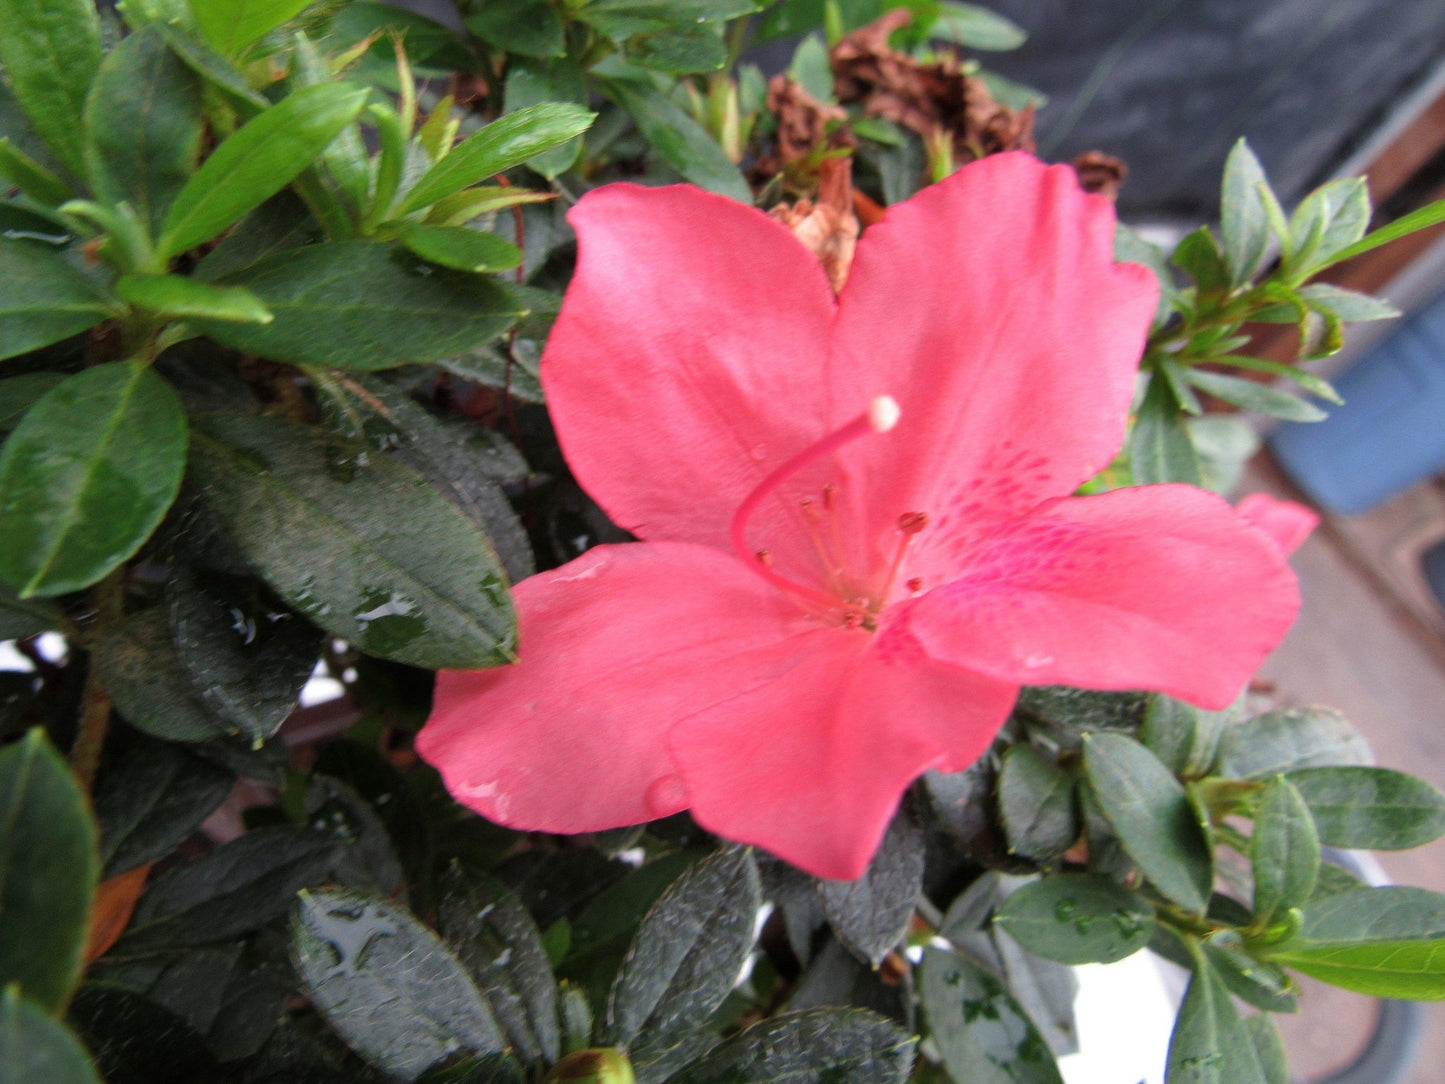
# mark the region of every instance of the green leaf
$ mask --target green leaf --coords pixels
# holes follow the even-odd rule
[[[39,371],[0,380],[0,433],[8,432],[23,418],[26,412],[47,393],[64,381],[65,374],[51,371]]]
[[[974,1084],[1062,1084],[1062,1078],[1050,1050],[1031,1021],[999,979],[961,955],[931,947],[924,950],[920,980],[920,998],[929,1021],[931,1039],[937,1046],[943,1063],[953,1079]]]
[[[1250,282],[1262,265],[1267,253],[1271,231],[1260,187],[1269,185],[1263,169],[1245,140],[1241,138],[1235,144],[1226,161],[1223,177],[1220,226],[1223,243],[1223,254],[1230,287],[1238,287]]]
[[[1230,282],[1217,244],[1206,226],[1185,236],[1176,246],[1169,261],[1186,272],[1194,281],[1199,292],[1206,293],[1226,290]]]
[[[249,560],[294,608],[366,652],[428,668],[472,668],[500,663],[514,656],[515,619],[500,566],[484,535],[418,475],[371,448],[277,419],[239,415],[209,415],[196,419],[195,478]]]
[[[1227,727],[1221,740],[1218,772],[1223,778],[1248,780],[1265,779],[1284,772],[1317,767],[1369,765],[1374,761],[1368,743],[1339,712],[1327,708],[1306,709],[1270,712],[1238,725]]]
[[[1319,421],[1326,417],[1325,412],[1294,394],[1256,381],[1191,367],[1186,377],[1193,386],[1215,397],[1244,409],[1291,421],[1302,422]]]
[[[60,1010],[79,978],[89,930],[89,913],[98,875],[96,831],[88,811],[88,800],[69,769],[38,727],[22,739],[0,749],[0,988],[17,982],[23,994],[49,1009]]]
[[[1291,252],[1288,268],[1290,281],[1298,282],[1315,270],[1335,261],[1338,252],[1360,240],[1367,227],[1372,213],[1365,178],[1349,178],[1329,182],[1310,193],[1299,205],[1291,219],[1288,242]]]
[[[496,1022],[460,962],[434,935],[404,910],[382,900],[347,891],[328,890],[302,894],[292,935],[293,957],[313,1003],[351,1047],[383,1071],[409,1080],[460,1049],[479,1054],[502,1051],[506,1043]]]
[[[399,216],[431,205],[443,198],[522,164],[536,155],[563,144],[586,131],[597,115],[582,107],[568,102],[550,102],[509,113],[485,126],[456,146],[443,158],[432,166],[406,195],[398,211]]]
[[[1276,945],[1256,947],[1259,954],[1333,985],[1378,997],[1438,1000],[1445,997],[1445,896],[1412,886],[1350,890],[1315,902],[1304,908],[1298,934]]]
[[[1370,767],[1322,767],[1291,771],[1286,777],[1297,790],[1312,814],[1321,843],[1336,847],[1358,849],[1402,850],[1420,846],[1445,835],[1445,795],[1427,782],[1394,770]]]
[[[101,63],[100,23],[96,9],[89,0],[0,0],[0,60],[11,88],[35,130],[75,178],[84,177],[83,120],[86,95]]]
[[[1400,310],[1387,300],[1325,283],[1305,285],[1299,289],[1298,294],[1311,309],[1330,312],[1343,322],[1360,322],[1395,318],[1401,315]]]
[[[661,1039],[702,1022],[728,995],[752,947],[754,917],[761,902],[757,869],[748,849],[732,849],[716,854],[690,868],[663,893],[644,918],[621,965],[609,997],[605,1040],[614,1045],[639,1045],[638,1040]]]
[[[1204,912],[1213,878],[1211,854],[1183,785],[1144,747],[1131,739],[1111,734],[1096,734],[1085,738],[1085,768],[1094,799],[1129,854],[1153,884],[1172,899],[1196,913]]]
[[[1251,859],[1254,882],[1254,909],[1259,920],[1265,922],[1278,913],[1304,905],[1313,892],[1321,861],[1320,841],[1309,807],[1287,777],[1280,776],[1268,783],[1255,811],[1253,835],[1251,841]]]
[[[1065,964],[1110,963],[1126,958],[1148,943],[1155,928],[1154,907],[1147,899],[1103,876],[1070,873],[1050,876],[1023,886],[1007,897],[993,921],[1032,954]]]
[[[1026,32],[1014,22],[982,6],[950,0],[943,0],[939,5],[940,13],[930,29],[930,37],[984,51],[1011,51],[1024,44],[1027,38]]]
[[[1210,358],[1212,362],[1283,377],[1293,381],[1309,393],[1335,404],[1342,404],[1343,400],[1331,384],[1312,373],[1294,366],[1259,358],[1228,354]]]
[[[1169,1084],[1266,1084],[1253,1045],[1225,987],[1205,958],[1197,958],[1195,970],[1179,1012],[1170,1041],[1166,1073]]]
[[[606,36],[620,42],[635,35],[651,33],[670,28],[679,29],[691,24],[720,22],[751,13],[759,6],[752,0],[591,0],[588,4],[576,10],[576,18],[590,25]]]
[[[213,285],[180,275],[123,275],[115,284],[116,295],[137,308],[172,318],[202,318],[221,321],[264,324],[272,322],[274,316],[251,291],[243,287]]]
[[[1214,765],[1219,745],[1230,715],[1230,711],[1208,712],[1161,693],[1151,694],[1139,738],[1171,772],[1186,778],[1197,778],[1206,775]]]
[[[1159,282],[1160,294],[1151,327],[1157,328],[1166,323],[1172,314],[1178,294],[1173,275],[1168,266],[1168,257],[1162,249],[1123,223],[1116,223],[1114,239],[1114,256],[1117,261],[1138,263],[1149,268]]]
[[[1284,1045],[1279,1030],[1271,1016],[1264,1012],[1244,1018],[1244,1027],[1252,1044],[1266,1084],[1290,1084],[1290,1078]]]
[[[167,214],[157,246],[162,256],[172,256],[210,239],[283,188],[307,168],[326,147],[361,112],[369,91],[339,83],[302,88],[250,120],[217,147],[179,192]]]
[[[248,288],[276,318],[268,325],[242,324],[196,319],[192,322],[209,337],[232,348],[276,360],[338,368],[383,369],[409,362],[433,361],[485,342],[506,330],[523,310],[516,297],[489,278],[432,268],[390,245],[366,241],[351,241],[277,252],[228,277],[227,283]]]
[[[547,102],[568,102],[582,107],[587,105],[587,92],[581,67],[572,58],[561,57],[552,60],[542,61],[522,58],[514,59],[509,66],[504,93],[507,111],[528,109]],[[539,153],[528,160],[528,168],[550,180],[570,169],[580,154],[583,144],[581,136]]]
[[[190,6],[196,21],[209,44],[223,55],[234,58],[240,56],[252,45],[272,30],[289,21],[308,7],[313,0],[191,0]]]
[[[189,835],[226,799],[235,783],[233,774],[168,743],[147,740],[134,743],[102,773],[95,792],[95,816],[99,823],[104,876],[109,878],[165,855]]]
[[[1005,753],[998,781],[998,805],[1009,851],[1037,861],[1047,861],[1060,855],[1077,840],[1081,826],[1073,777],[1030,745],[1015,745]]]
[[[517,899],[499,883],[456,865],[443,875],[437,920],[441,931],[478,985],[512,1047],[526,1063],[553,1063],[561,1055],[561,1037],[559,1033],[557,987],[535,923]]]
[[[506,3],[488,3],[466,17],[464,23],[468,30],[507,53],[528,57],[562,57],[566,51],[563,19],[556,6],[549,0],[512,0]]]
[[[892,1023],[873,1013],[855,1009],[826,1008],[774,1015],[737,1034],[670,1079],[672,1084],[824,1084],[845,1080],[850,1084],[903,1084],[913,1065],[915,1040]]]
[[[200,78],[170,50],[160,30],[148,27],[123,39],[104,60],[86,103],[86,167],[92,190],[100,200],[114,204],[128,201],[152,234],[160,228],[169,206],[195,171],[202,137],[202,99]]]
[[[1201,479],[1198,456],[1166,379],[1155,375],[1150,377],[1148,389],[1138,411],[1129,439],[1129,458],[1134,482],[1141,485],[1169,482],[1181,482],[1198,485]]]
[[[40,1082],[47,1084],[102,1084],[84,1047],[69,1029],[30,999],[21,997],[17,987],[0,988],[0,1079],[9,1084]]]
[[[632,37],[625,43],[624,54],[629,62],[644,68],[675,75],[715,71],[724,67],[729,56],[720,26],[706,23],[697,23]]]
[[[819,880],[818,890],[828,922],[839,939],[850,951],[876,968],[901,941],[918,902],[924,869],[925,843],[923,831],[906,809],[900,809],[891,822],[868,868],[862,876],[853,881]]]
[[[282,825],[255,829],[165,873],[149,882],[115,951],[117,956],[229,940],[258,928],[288,912],[298,890],[334,879],[333,869],[342,854],[342,845],[331,835],[304,826]]]
[[[0,640],[21,639],[61,627],[65,624],[66,620],[60,612],[49,605],[36,600],[18,600],[0,585]]]
[[[701,126],[651,84],[627,79],[614,79],[604,82],[603,91],[630,115],[642,134],[666,163],[688,180],[702,188],[748,204],[752,202],[751,190],[736,166]]]
[[[1410,234],[1445,221],[1445,199],[1440,199],[1366,235],[1358,241],[1335,253],[1330,260],[1330,265],[1344,261]]]
[[[70,199],[72,194],[71,189],[60,177],[15,146],[9,137],[0,137],[0,179],[6,180],[37,201],[50,207],[56,207]]]
[[[461,226],[434,226],[406,222],[400,233],[401,242],[414,254],[430,263],[464,272],[479,273],[507,271],[522,265],[522,253],[515,244],[497,235]]]
[[[145,543],[176,497],[184,468],[187,437],[185,415],[175,392],[142,362],[134,361],[100,365],[70,378],[50,392],[31,409],[0,450],[0,574],[22,597],[59,595],[91,585],[125,562]]]
[[[1277,964],[1259,959],[1250,954],[1240,934],[1231,928],[1210,934],[1203,943],[1203,952],[1221,980],[1231,993],[1264,1012],[1295,1012],[1298,1008],[1295,985],[1286,971]]]
[[[113,314],[106,295],[88,278],[72,267],[60,253],[48,245],[0,236],[0,359],[11,357],[54,343],[86,330]]]

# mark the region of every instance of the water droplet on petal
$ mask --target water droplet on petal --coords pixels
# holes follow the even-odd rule
[[[661,777],[653,782],[648,788],[645,795],[645,804],[653,817],[658,818],[669,816],[687,807],[687,794],[685,785],[678,775],[670,774]]]

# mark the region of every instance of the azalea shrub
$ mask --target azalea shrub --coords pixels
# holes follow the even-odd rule
[[[475,1082],[1054,1081],[1076,1043],[1074,967],[1153,951],[1190,973],[1168,1048],[1169,1081],[1285,1082],[1276,1013],[1296,1011],[1296,973],[1382,998],[1445,998],[1445,896],[1360,881],[1343,850],[1415,848],[1445,833],[1445,796],[1409,774],[1376,766],[1361,735],[1329,708],[1288,710],[1250,693],[1250,677],[1295,619],[1299,590],[1287,560],[1316,518],[1290,501],[1226,498],[1251,447],[1231,409],[1307,422],[1339,399],[1307,363],[1339,351],[1345,323],[1396,316],[1387,302],[1314,280],[1322,270],[1445,217],[1440,203],[1376,227],[1363,180],[1332,181],[1287,210],[1243,141],[1225,163],[1219,219],[1162,249],[1117,221],[1112,200],[1128,169],[1103,152],[1052,165],[1033,156],[1033,93],[970,58],[1023,41],[1014,24],[968,3],[467,0],[427,15],[366,0],[126,0],[99,13],[87,0],[0,0],[0,632],[13,660],[0,674],[0,1081],[460,1081]],[[1298,356],[1286,362],[1250,352],[1267,323],[1296,325]]]

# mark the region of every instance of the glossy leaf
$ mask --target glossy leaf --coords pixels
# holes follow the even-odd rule
[[[0,1079],[9,1084],[22,1084],[30,1081],[48,1084],[102,1084],[84,1047],[69,1029],[30,999],[21,997],[17,987],[0,989]]]
[[[1060,855],[1075,842],[1081,829],[1074,779],[1053,761],[1028,745],[1017,745],[1005,752],[998,782],[998,805],[1009,851],[1039,861],[1045,861]]]
[[[95,828],[88,811],[86,797],[72,773],[38,727],[22,739],[0,749],[0,990],[15,982],[26,997],[53,1011],[61,1009],[79,977],[89,928],[88,917],[98,878]]]
[[[1206,962],[1198,961],[1184,998],[1170,1041],[1167,1065],[1167,1078],[1171,1084],[1266,1084],[1252,1042],[1222,982]]]
[[[500,1029],[459,961],[434,935],[404,910],[382,900],[352,892],[328,890],[302,894],[293,930],[292,954],[312,1001],[352,1048],[385,1072],[412,1081],[430,1066],[461,1050],[482,1054],[501,1051],[506,1045]]]
[[[113,204],[127,201],[152,233],[159,230],[171,203],[195,170],[202,138],[200,78],[168,47],[160,30],[150,26],[123,39],[104,59],[86,104],[86,168],[91,187],[98,199]]]
[[[298,15],[310,4],[312,0],[191,0],[191,10],[208,43],[220,53],[229,57],[240,57],[253,44],[270,32]]]
[[[243,324],[196,319],[193,324],[216,341],[241,351],[276,360],[338,368],[385,369],[409,362],[433,361],[478,345],[505,331],[523,311],[523,306],[492,279],[429,267],[390,245],[355,240],[277,252],[232,275],[225,281],[249,289],[276,318],[269,324]]]
[[[621,965],[609,998],[605,1039],[613,1044],[627,1046],[640,1038],[663,1037],[703,1021],[729,994],[752,946],[754,917],[761,901],[757,869],[746,848],[721,852],[693,866],[667,889],[645,916]]]
[[[1287,777],[1278,777],[1268,784],[1255,811],[1253,835],[1251,841],[1251,860],[1254,883],[1254,911],[1263,922],[1276,913],[1305,904],[1313,892],[1321,861],[1319,836],[1309,807]]]
[[[1445,896],[1419,888],[1407,887],[1359,888],[1313,902],[1304,909],[1299,933],[1279,944],[1257,947],[1256,951],[1279,963],[1331,984],[1373,996],[1437,1000],[1445,998]]]
[[[34,129],[75,178],[84,177],[83,120],[86,97],[101,62],[100,22],[91,0],[0,0],[0,61],[11,89]]]
[[[1388,769],[1368,767],[1324,767],[1291,771],[1287,777],[1310,809],[1321,843],[1342,848],[1396,850],[1413,848],[1435,840],[1445,831],[1445,795],[1424,780]]]
[[[1069,873],[1047,877],[1023,886],[1008,896],[998,910],[994,922],[1031,953],[1064,964],[1112,963],[1130,956],[1149,942],[1155,927],[1154,907],[1147,899],[1107,878],[1091,874]]]
[[[1265,779],[1280,773],[1315,767],[1369,765],[1374,761],[1368,743],[1339,712],[1326,708],[1303,709],[1270,712],[1226,729],[1221,739],[1218,772],[1223,777],[1233,779]]]
[[[196,419],[195,478],[249,560],[289,604],[332,633],[375,655],[430,668],[492,666],[514,655],[515,618],[501,568],[484,535],[418,475],[368,447],[278,419],[238,415],[210,415]]]
[[[914,1040],[892,1023],[873,1013],[854,1009],[826,1008],[772,1016],[738,1033],[672,1078],[673,1084],[825,1084],[846,1080],[850,1084],[903,1084],[913,1066]]]
[[[468,30],[507,53],[525,57],[561,57],[566,51],[563,19],[555,4],[548,0],[517,0],[507,4],[486,4],[466,17],[464,22]]]
[[[1266,256],[1271,232],[1260,187],[1268,185],[1263,168],[1243,138],[1235,143],[1225,163],[1223,179],[1220,217],[1223,254],[1231,286],[1237,287],[1249,282],[1260,268]]]
[[[184,469],[187,440],[185,414],[173,390],[143,363],[135,361],[103,364],[73,376],[47,394],[30,410],[0,450],[0,576],[21,595],[56,596],[91,585],[130,558],[147,540],[176,497]]]
[[[868,961],[875,968],[901,941],[918,902],[924,870],[925,840],[922,830],[906,809],[900,809],[891,822],[869,866],[862,876],[852,881],[819,880],[818,888],[827,920],[842,943],[861,959]]]
[[[736,167],[712,138],[695,120],[649,83],[614,78],[605,84],[605,90],[632,118],[639,130],[663,160],[686,179],[702,188],[751,204],[751,190]]]
[[[126,275],[118,279],[114,288],[118,297],[137,308],[171,318],[196,318],[245,323],[269,323],[275,318],[255,295],[243,287],[212,285],[180,275]]]
[[[53,247],[32,241],[0,236],[0,360],[60,341],[92,327],[112,314],[112,308],[105,295],[89,278],[79,272]]]
[[[302,88],[251,119],[217,147],[176,196],[166,216],[158,245],[162,255],[175,255],[213,237],[286,186],[305,169],[361,110],[369,93],[364,89],[338,83]]]
[[[401,231],[401,241],[411,252],[430,263],[460,271],[475,273],[507,271],[521,266],[522,254],[515,244],[494,234],[463,227],[433,226],[409,222]]]
[[[1177,902],[1195,912],[1204,911],[1213,877],[1211,855],[1184,788],[1148,750],[1133,740],[1116,735],[1098,733],[1085,740],[1085,766],[1094,800],[1129,854],[1153,884]]]
[[[541,104],[506,114],[475,132],[431,167],[405,196],[398,213],[403,214],[431,205],[443,198],[522,164],[537,154],[565,143],[584,132],[597,115],[582,107],[565,101]]]
[[[1045,1041],[1000,980],[964,956],[930,947],[924,951],[920,980],[920,997],[930,1025],[929,1035],[938,1048],[944,1065],[953,1079],[974,1084],[1062,1084],[1062,1077]]]
[[[507,110],[522,110],[550,101],[570,102],[580,106],[587,105],[587,91],[581,67],[571,58],[561,56],[551,60],[514,59],[509,67],[504,90],[504,98]],[[538,154],[528,160],[528,168],[550,180],[572,167],[581,151],[583,143],[580,136]]]

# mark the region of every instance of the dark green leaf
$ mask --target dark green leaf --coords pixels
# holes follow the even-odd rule
[[[227,730],[241,733],[254,743],[271,737],[294,707],[322,652],[322,632],[278,603],[255,579],[204,570],[178,562],[167,582],[168,615],[177,657],[191,683],[193,696],[228,724]]]
[[[75,178],[84,177],[84,110],[86,97],[101,62],[100,24],[96,9],[89,0],[0,0],[0,61],[12,90],[35,130]]]
[[[334,837],[300,826],[286,825],[255,829],[180,866],[174,867],[147,885],[126,932],[114,950],[119,955],[229,940],[251,931],[286,913],[297,890],[329,881],[341,849]]]
[[[1139,731],[1146,713],[1148,701],[1146,694],[1134,692],[1107,692],[1059,686],[1025,686],[1020,692],[1014,713],[1032,730],[1037,729],[1062,748],[1074,751],[1080,750],[1082,734],[1104,732],[1133,734]]]
[[[511,112],[483,127],[454,148],[428,171],[405,196],[397,214],[403,214],[432,205],[442,198],[522,164],[539,153],[561,145],[584,132],[597,115],[582,107],[568,102],[550,102]]]
[[[172,52],[158,28],[148,27],[122,40],[103,62],[86,104],[86,164],[92,190],[100,200],[114,204],[128,201],[152,234],[159,230],[171,203],[195,170],[201,144],[201,84],[195,73]]]
[[[410,1079],[459,1049],[481,1054],[501,1051],[506,1044],[496,1022],[460,962],[434,935],[405,911],[382,900],[351,892],[329,890],[302,895],[293,933],[293,956],[312,1000],[351,1047],[386,1072]]]
[[[145,740],[134,744],[101,775],[95,792],[95,815],[101,831],[101,857],[107,879],[167,854],[201,824],[226,798],[235,782],[233,774],[168,743]]]
[[[577,17],[607,36],[617,41],[670,27],[680,27],[698,23],[719,22],[753,12],[759,6],[752,0],[593,0],[577,12]]]
[[[363,71],[372,81],[396,91],[396,67],[392,33],[403,37],[407,53],[414,70],[421,74],[428,70],[449,73],[460,70],[473,70],[475,59],[452,29],[431,18],[385,3],[355,2],[344,6],[332,25],[329,44],[333,47],[354,45],[373,35],[378,39],[369,52]]]
[[[51,371],[40,371],[0,380],[0,433],[8,432],[21,420],[26,412],[47,393],[64,381],[66,375]]]
[[[275,253],[297,250],[313,242],[319,237],[319,227],[301,199],[292,192],[283,190],[243,218],[197,265],[193,277],[201,281],[214,282],[236,273]]]
[[[1229,718],[1229,712],[1206,712],[1182,701],[1158,693],[1150,695],[1140,739],[1170,771],[1185,778],[1198,778],[1208,773],[1213,766],[1220,741]]]
[[[166,216],[158,247],[163,256],[175,255],[213,237],[293,181],[360,112],[369,93],[365,89],[338,83],[302,88],[251,119],[217,147],[176,196]]]
[[[1400,772],[1370,767],[1323,767],[1291,771],[1286,777],[1297,789],[1312,815],[1321,843],[1342,848],[1394,850],[1407,849],[1428,843],[1445,833],[1445,796],[1431,784]]]
[[[237,415],[210,415],[196,420],[195,473],[209,500],[251,562],[292,606],[335,634],[376,655],[429,668],[468,668],[496,664],[512,657],[515,645],[515,618],[501,568],[484,535],[419,476],[368,447],[278,419]]]
[[[0,640],[21,639],[61,627],[65,620],[58,610],[40,600],[19,600],[0,585]]]
[[[0,135],[0,178],[19,189],[21,193],[32,198],[47,207],[57,207],[71,198],[72,192],[69,186],[56,174],[15,146],[10,137]]]
[[[455,865],[444,875],[438,915],[439,928],[475,980],[512,1046],[527,1063],[552,1063],[561,1055],[561,1038],[558,1027],[557,987],[535,924],[518,900],[499,883]]]
[[[1224,930],[1211,935],[1203,942],[1203,951],[1222,982],[1235,995],[1264,1012],[1296,1012],[1297,1008],[1295,986],[1289,975],[1277,964],[1256,958],[1248,952],[1239,934],[1233,930]]]
[[[253,44],[270,32],[293,18],[311,4],[312,0],[193,0],[190,5],[197,23],[211,46],[224,55],[232,57],[240,56]]]
[[[118,297],[137,308],[172,318],[202,318],[216,321],[268,324],[275,318],[251,291],[239,286],[217,286],[179,275],[125,275],[116,281],[115,290]]]
[[[1256,1058],[1260,1066],[1265,1084],[1290,1084],[1290,1076],[1283,1041],[1278,1028],[1271,1017],[1264,1012],[1245,1018],[1243,1023],[1250,1040],[1254,1047]]]
[[[699,1023],[721,1003],[731,990],[752,946],[754,917],[761,901],[758,873],[750,853],[745,848],[721,852],[693,866],[666,890],[643,919],[619,970],[609,998],[606,1039],[616,1045],[629,1045],[640,1039],[661,1038]]]
[[[186,423],[181,404],[169,386],[143,363],[136,361],[102,364],[70,378],[43,397],[27,414],[0,450],[0,575],[22,596],[63,594],[93,584],[132,556],[150,536],[178,493],[185,462]]]
[[[242,351],[277,360],[337,368],[386,369],[410,362],[433,361],[486,342],[507,329],[524,310],[515,297],[490,278],[434,268],[391,246],[366,240],[319,245],[274,253],[231,275],[227,282],[248,288],[276,318],[269,324],[242,324],[196,319],[194,325],[216,341]]]
[[[1198,389],[1243,409],[1290,421],[1309,422],[1322,420],[1326,415],[1324,411],[1294,394],[1259,382],[1212,371],[1190,368],[1187,375],[1189,382]]]
[[[1275,914],[1304,904],[1312,894],[1320,866],[1320,841],[1310,809],[1299,792],[1286,777],[1277,777],[1268,784],[1255,811],[1251,855],[1254,884],[1254,909],[1259,919],[1266,922]]]
[[[1445,896],[1422,889],[1410,887],[1356,888],[1312,903],[1303,909],[1301,928],[1296,935],[1280,943],[1255,949],[1270,959],[1331,984],[1373,996],[1433,1000],[1445,998]]]
[[[0,989],[17,982],[25,996],[54,1011],[62,1007],[79,977],[89,929],[89,914],[98,874],[96,832],[80,785],[39,727],[0,751]]]
[[[861,1010],[828,1008],[776,1015],[751,1026],[712,1050],[709,1054],[673,1077],[674,1084],[826,1084],[845,1080],[850,1084],[901,1084],[908,1076],[914,1060],[914,1040],[893,1024],[875,1014]]]
[[[1285,772],[1314,767],[1368,765],[1374,762],[1369,746],[1356,729],[1339,712],[1325,708],[1308,708],[1299,710],[1277,711],[1258,716],[1242,724],[1227,727],[1221,740],[1218,774],[1229,779],[1263,779]]]
[[[924,870],[925,842],[923,831],[906,809],[901,809],[894,817],[869,866],[862,876],[853,881],[819,880],[818,889],[828,921],[841,942],[859,957],[876,968],[901,940],[917,905]]]
[[[213,1080],[221,1076],[214,1055],[209,1051],[203,1038],[179,1015],[129,990],[86,985],[78,991],[67,1012],[70,1023],[90,1050],[97,1070],[111,1084],[150,1084],[160,1066],[177,1081]]]
[[[919,994],[930,1024],[930,1033],[953,1080],[973,1084],[1061,1084],[1062,1078],[1050,1051],[1034,1025],[998,979],[963,956],[930,947],[924,951]]]
[[[1102,876],[1072,873],[1045,877],[1011,893],[997,912],[995,922],[1032,954],[1067,964],[1111,963],[1128,957],[1148,943],[1155,926],[1154,907],[1147,899]]]
[[[727,63],[728,51],[720,28],[714,24],[695,23],[632,37],[626,42],[624,52],[629,62],[653,70],[676,75],[720,70]]]
[[[504,100],[509,111],[523,110],[550,101],[568,102],[581,106],[587,105],[587,92],[581,67],[569,56],[546,61],[515,59],[510,64],[504,90]],[[577,159],[582,147],[582,138],[578,137],[533,156],[528,161],[528,168],[551,180],[570,168]]]
[[[1217,244],[1206,226],[1187,235],[1179,242],[1170,258],[1170,262],[1186,272],[1194,281],[1199,292],[1211,292],[1225,290],[1230,282]]]
[[[514,269],[522,263],[522,254],[515,244],[497,235],[465,227],[432,226],[408,222],[401,230],[400,239],[412,253],[431,263],[456,270],[473,273],[496,272]]]
[[[1135,483],[1143,485],[1170,482],[1181,482],[1198,485],[1201,479],[1198,455],[1166,380],[1155,374],[1150,378],[1147,391],[1138,411],[1129,442],[1130,465]]]
[[[748,204],[752,202],[751,191],[739,171],[718,145],[695,120],[649,83],[614,78],[604,84],[605,92],[630,115],[643,135],[665,162],[685,178],[700,187]]]
[[[102,1084],[84,1047],[65,1025],[55,1019],[36,1003],[19,995],[18,987],[0,988],[0,1079],[9,1084],[25,1084],[31,1082],[49,1084]]]
[[[467,16],[464,22],[468,30],[484,40],[498,46],[505,52],[526,57],[562,57],[566,51],[563,18],[551,0],[512,0],[508,3],[489,3]]]
[[[966,47],[986,51],[1009,51],[1017,48],[1025,42],[1027,35],[1023,29],[1010,20],[982,6],[950,0],[943,0],[939,5],[941,12],[931,27],[930,37],[953,42]]]
[[[1223,254],[1230,286],[1237,287],[1249,282],[1262,265],[1266,255],[1271,231],[1260,187],[1268,185],[1263,169],[1245,140],[1241,138],[1235,144],[1225,163],[1221,201],[1221,234],[1223,241]]]
[[[1224,985],[1207,962],[1199,959],[1173,1030],[1168,1055],[1167,1078],[1171,1084],[1266,1084],[1251,1041]]]
[[[406,874],[392,844],[390,835],[377,810],[344,781],[317,774],[313,776],[306,789],[303,813],[312,830],[329,835],[343,846],[332,871],[334,881],[403,902],[405,897]]]
[[[1210,852],[1184,788],[1148,750],[1136,742],[1118,735],[1098,734],[1085,739],[1085,767],[1095,801],[1131,857],[1156,887],[1180,904],[1196,912],[1203,912],[1213,878]]]
[[[998,804],[1009,851],[1041,862],[1059,856],[1077,840],[1081,828],[1073,777],[1029,745],[1017,745],[1006,751],[998,783]]]
[[[11,357],[59,341],[86,330],[114,313],[106,297],[91,280],[76,270],[51,246],[0,235],[0,359]]]

